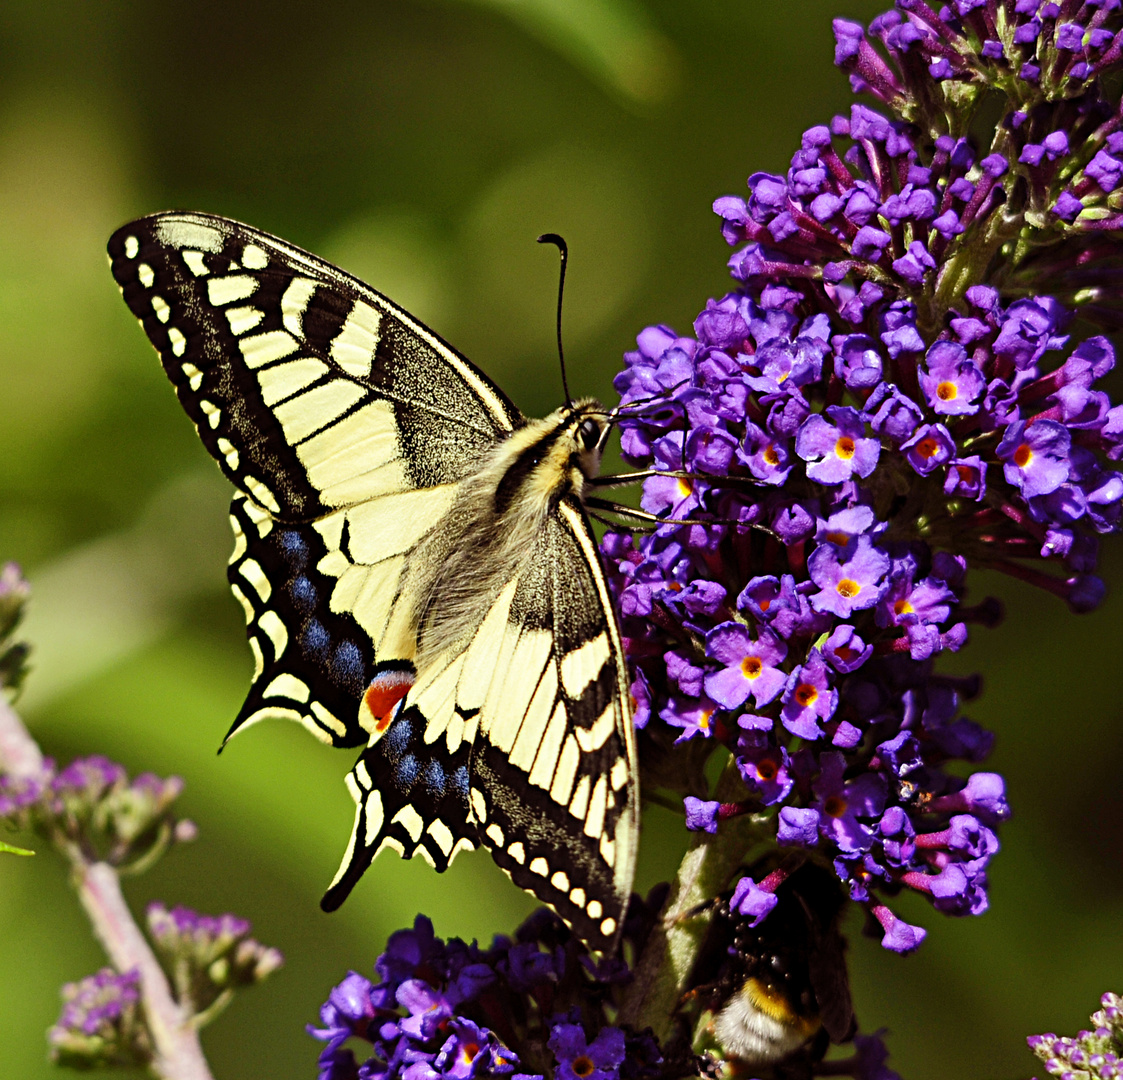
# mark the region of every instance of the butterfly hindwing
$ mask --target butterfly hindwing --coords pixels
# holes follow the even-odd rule
[[[325,911],[336,910],[376,856],[386,846],[406,859],[418,853],[442,873],[459,851],[478,847],[478,834],[468,809],[470,747],[466,742],[447,750],[444,740],[435,745],[423,743],[426,721],[415,706],[405,706],[397,712],[385,735],[363,752],[346,780],[357,808],[351,837],[338,873],[320,903]]]
[[[294,719],[322,740],[337,746],[357,746],[367,742],[368,732],[359,725],[357,704],[369,680],[374,658],[369,636],[348,610],[332,611],[330,601],[336,581],[317,568],[331,552],[322,534],[312,525],[280,523],[246,496],[237,494],[231,504],[231,517],[236,546],[227,571],[232,591],[244,608],[255,667],[252,687],[226,738],[244,726],[266,718]]]

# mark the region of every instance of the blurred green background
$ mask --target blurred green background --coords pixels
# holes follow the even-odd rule
[[[709,204],[757,170],[783,171],[803,129],[849,107],[849,87],[832,65],[831,16],[869,19],[889,1],[435,0],[332,3],[8,3],[0,12],[0,559],[20,560],[36,588],[26,633],[35,643],[35,671],[19,706],[46,751],[60,760],[101,751],[137,770],[184,776],[183,811],[200,823],[200,839],[126,887],[138,909],[151,899],[240,914],[288,957],[284,970],[240,999],[203,1037],[217,1078],[314,1077],[318,1047],[302,1029],[349,967],[366,973],[390,932],[428,911],[441,934],[483,938],[513,927],[531,905],[483,855],[462,856],[446,876],[383,855],[339,914],[323,916],[317,902],[344,848],[353,810],[341,780],[352,761],[286,724],[257,726],[217,758],[214,752],[246,690],[251,666],[239,609],[225,588],[227,486],[199,444],[107,271],[103,244],[119,223],[159,208],[201,209],[237,217],[320,253],[393,296],[482,365],[530,415],[547,412],[560,398],[553,339],[556,257],[533,242],[542,230],[562,231],[572,247],[566,333],[574,391],[608,396],[620,356],[645,324],[662,321],[685,331],[707,298],[726,291],[725,249]],[[1103,989],[1123,989],[1123,839],[1117,594],[1096,615],[1075,619],[1056,601],[1002,581],[977,582],[1008,600],[1008,624],[976,639],[948,670],[984,670],[986,693],[969,714],[1000,732],[993,767],[1006,772],[1017,817],[1005,828],[987,916],[954,922],[908,902],[899,910],[931,931],[919,955],[903,960],[852,934],[855,997],[864,1028],[888,1027],[894,1065],[910,1080],[1031,1075],[1025,1034],[1082,1027]],[[46,1078],[44,1031],[59,1012],[58,988],[103,963],[55,858],[0,859],[0,1076]],[[685,841],[679,820],[658,808],[646,816],[638,888],[671,874]],[[1123,561],[1109,545],[1104,576],[1119,583]]]

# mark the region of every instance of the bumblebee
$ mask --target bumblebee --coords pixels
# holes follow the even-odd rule
[[[684,1005],[691,1004],[696,1012],[694,1049],[715,1063],[714,1075],[738,1075],[737,1064],[757,1067],[785,1062],[784,1075],[801,1076],[800,1060],[810,1065],[822,1059],[830,1043],[845,1042],[853,1036],[855,1024],[844,952],[846,946],[837,926],[846,900],[835,875],[813,863],[803,863],[776,890],[777,904],[759,926],[730,908],[728,895],[715,903],[708,933],[695,965]],[[758,866],[752,877],[763,877]]]

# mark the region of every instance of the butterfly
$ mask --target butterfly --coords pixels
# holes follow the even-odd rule
[[[595,400],[569,402],[544,419],[526,419],[488,377],[412,316],[362,282],[310,253],[234,220],[200,213],[160,213],[126,224],[109,239],[110,266],[126,303],[143,326],[201,439],[237,490],[230,510],[236,545],[227,571],[232,591],[244,608],[255,671],[249,693],[226,738],[263,718],[291,718],[333,746],[363,748],[346,781],[357,807],[350,843],[321,907],[336,909],[383,847],[422,857],[442,872],[459,851],[484,846],[515,883],[552,907],[592,950],[611,953],[618,939],[634,875],[639,817],[636,751],[625,659],[612,603],[582,497],[597,471],[610,417]]]

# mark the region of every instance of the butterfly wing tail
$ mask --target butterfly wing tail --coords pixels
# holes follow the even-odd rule
[[[347,785],[357,805],[351,838],[338,871],[320,903],[325,912],[338,909],[380,850],[388,847],[407,859],[419,854],[439,872],[444,872],[460,850],[473,850],[479,843],[468,809],[468,746],[448,754],[442,742],[425,744],[422,737],[424,722],[416,708],[400,709],[384,735],[363,751],[347,778]]]

